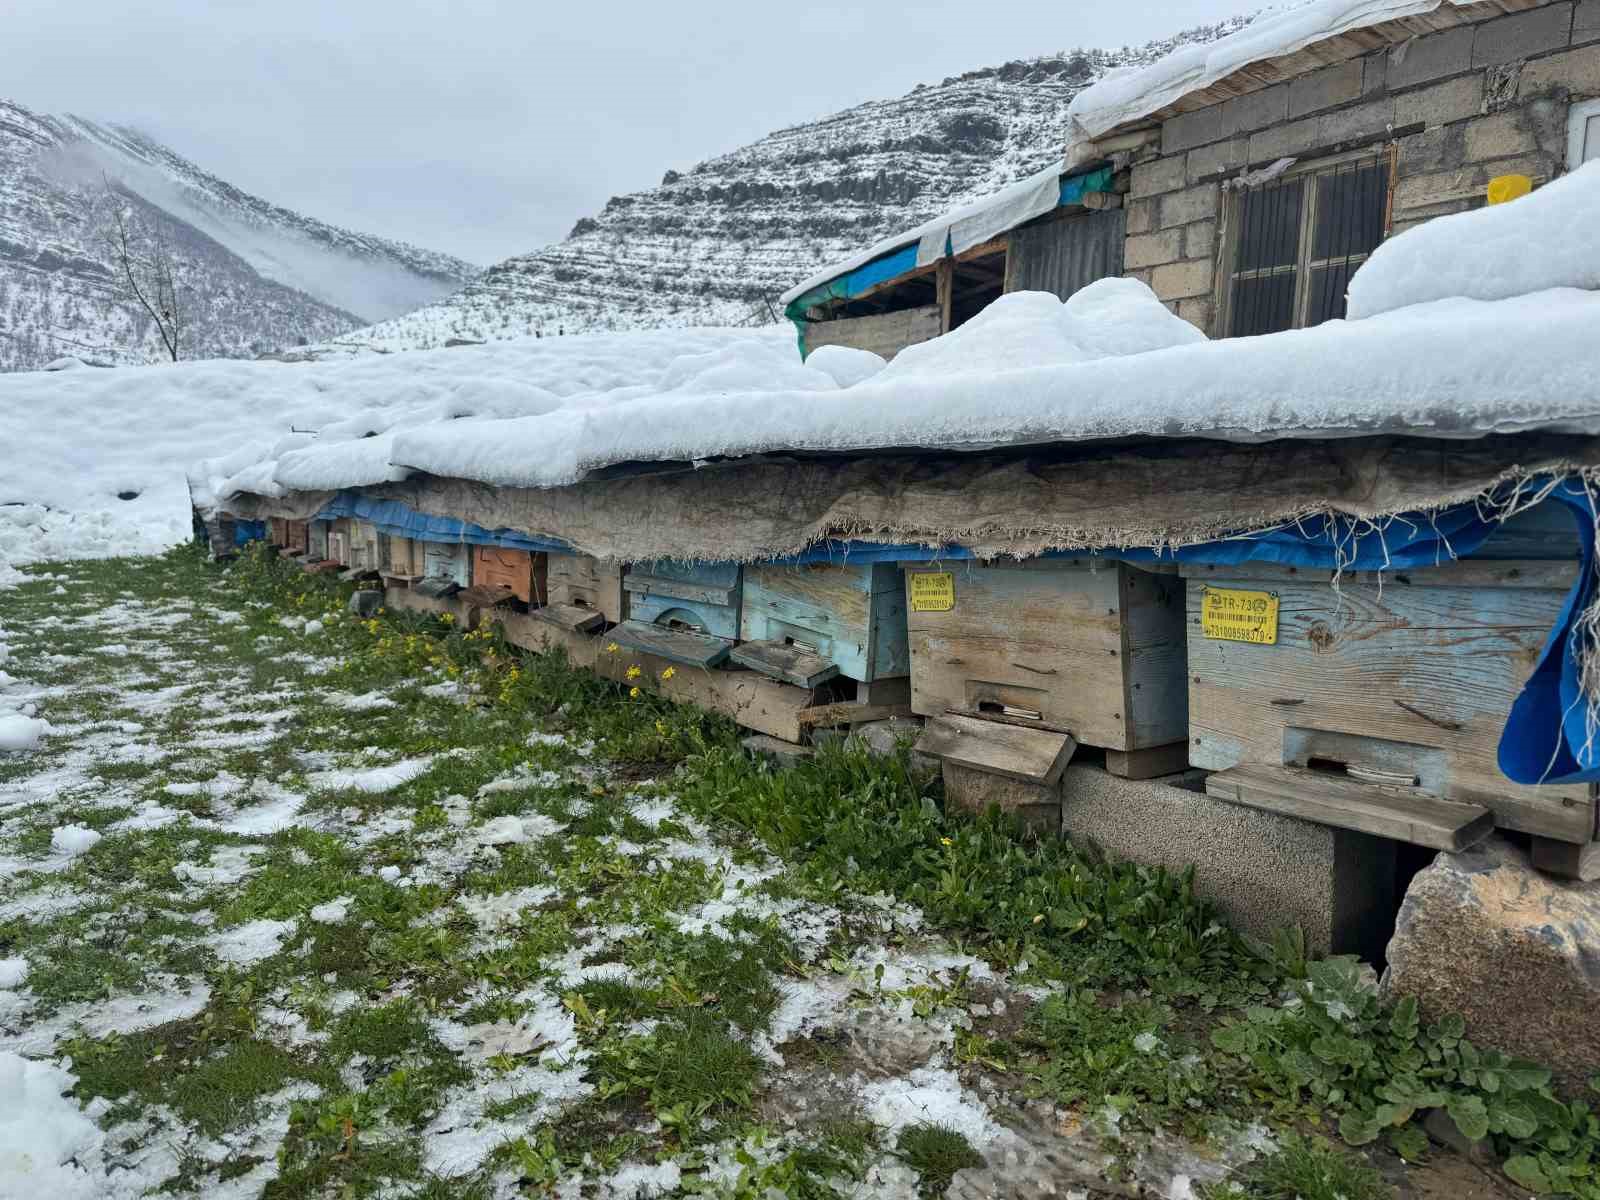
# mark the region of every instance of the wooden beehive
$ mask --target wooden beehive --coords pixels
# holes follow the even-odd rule
[[[1079,744],[1106,748],[1108,768],[1123,774],[1147,775],[1180,769],[1188,716],[1184,680],[1184,583],[1174,574],[1155,573],[1110,560],[1039,559],[989,565],[958,563],[909,565],[905,567],[913,711],[928,716],[959,714],[1070,734]]]
[[[907,675],[910,669],[904,584],[898,563],[858,565],[750,566],[744,570],[740,619],[741,643],[732,653],[734,662],[801,686],[813,686],[838,674],[864,683]]]
[[[327,536],[327,559],[347,567],[351,565],[352,531],[352,521],[348,518],[338,518],[330,521]]]
[[[1504,551],[1536,552],[1524,524],[1485,544],[1484,556],[1416,570],[1332,573],[1274,566],[1187,566],[1191,762],[1214,772],[1207,789],[1229,800],[1439,848],[1457,848],[1498,825],[1565,842],[1588,843],[1595,835],[1595,800],[1590,785],[1517,785],[1497,768],[1498,745],[1508,712],[1539,657],[1576,576],[1576,559],[1502,558]]]
[[[309,530],[307,521],[295,520],[285,521],[284,535],[286,540],[283,544],[286,551],[290,554],[296,556],[303,556],[308,553],[309,545]]]
[[[380,534],[379,545],[381,563],[380,571],[388,585],[395,586],[407,586],[421,579],[425,575],[424,543],[404,536]]]
[[[267,543],[272,547],[287,548],[288,543],[287,527],[289,523],[285,518],[272,517],[268,519]]]
[[[428,541],[423,543],[423,573],[427,581],[439,580],[461,588],[469,587],[471,580],[471,566],[470,547],[464,543]]]
[[[329,559],[329,540],[330,522],[322,520],[312,520],[307,523],[308,533],[308,559],[312,562],[320,562]]]
[[[471,586],[475,589],[508,590],[512,598],[531,606],[543,604],[547,591],[547,575],[546,556],[544,552],[531,553],[520,549],[481,545],[473,548],[472,557]]]
[[[377,573],[380,567],[379,535],[375,525],[370,522],[353,518],[350,522],[349,556],[345,564],[353,571]]]
[[[621,644],[688,665],[708,667],[724,660],[739,635],[741,567],[733,563],[684,563],[657,561],[630,569],[622,579],[627,605],[627,619],[609,635]]]
[[[549,603],[553,606],[566,604],[589,609],[600,614],[606,622],[615,623],[625,619],[621,564],[604,563],[588,555],[551,552],[548,556]]]

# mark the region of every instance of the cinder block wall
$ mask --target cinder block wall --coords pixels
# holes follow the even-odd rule
[[[1482,205],[1490,178],[1519,172],[1542,184],[1565,170],[1569,103],[1600,96],[1600,0],[1562,0],[1531,10],[1428,35],[1165,121],[1159,143],[1133,164],[1128,199],[1125,275],[1145,281],[1173,311],[1214,337],[1221,333],[1215,326],[1222,180],[1287,156],[1305,160],[1393,140],[1398,143],[1391,232],[1396,234],[1422,221]]]

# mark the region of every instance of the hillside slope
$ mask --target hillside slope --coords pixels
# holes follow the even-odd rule
[[[1041,169],[1064,152],[1065,108],[1076,93],[1110,69],[1151,62],[1180,44],[1213,39],[1245,23],[1242,19],[1119,51],[1077,50],[970,72],[892,99],[868,102],[809,123],[777,131],[740,150],[701,163],[685,172],[668,171],[659,187],[611,199],[600,213],[580,219],[567,240],[497,264],[451,298],[337,341],[344,345],[391,350],[442,345],[448,339],[492,340],[541,332],[763,323],[777,319],[775,297],[812,272],[893,233]]]
[[[114,261],[103,240],[114,204],[132,208],[136,224],[162,232],[190,291],[191,338],[184,357],[235,357],[328,337],[405,312],[452,293],[476,273],[476,267],[450,256],[329,225],[250,196],[134,130],[36,112],[0,99],[0,370],[32,369],[68,353],[98,362],[150,362],[158,350],[154,331],[114,293]]]

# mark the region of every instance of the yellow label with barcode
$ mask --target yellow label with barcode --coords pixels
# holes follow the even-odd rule
[[[1266,645],[1276,644],[1278,632],[1279,596],[1270,592],[1205,587],[1202,602],[1202,632],[1207,639],[1235,641]]]
[[[910,603],[912,612],[947,612],[953,609],[955,601],[954,576],[949,572],[913,572],[909,574],[910,584]]]

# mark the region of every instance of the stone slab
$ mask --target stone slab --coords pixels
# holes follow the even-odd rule
[[[1395,844],[1375,837],[1236,806],[1191,790],[1198,773],[1176,777],[1187,786],[1173,786],[1161,780],[1127,781],[1088,765],[1073,765],[1066,770],[1062,784],[1062,829],[1070,838],[1091,840],[1114,857],[1179,870],[1194,864],[1196,892],[1215,903],[1238,930],[1263,941],[1283,926],[1300,925],[1312,953],[1354,953],[1375,962],[1389,933],[1394,908]]]

